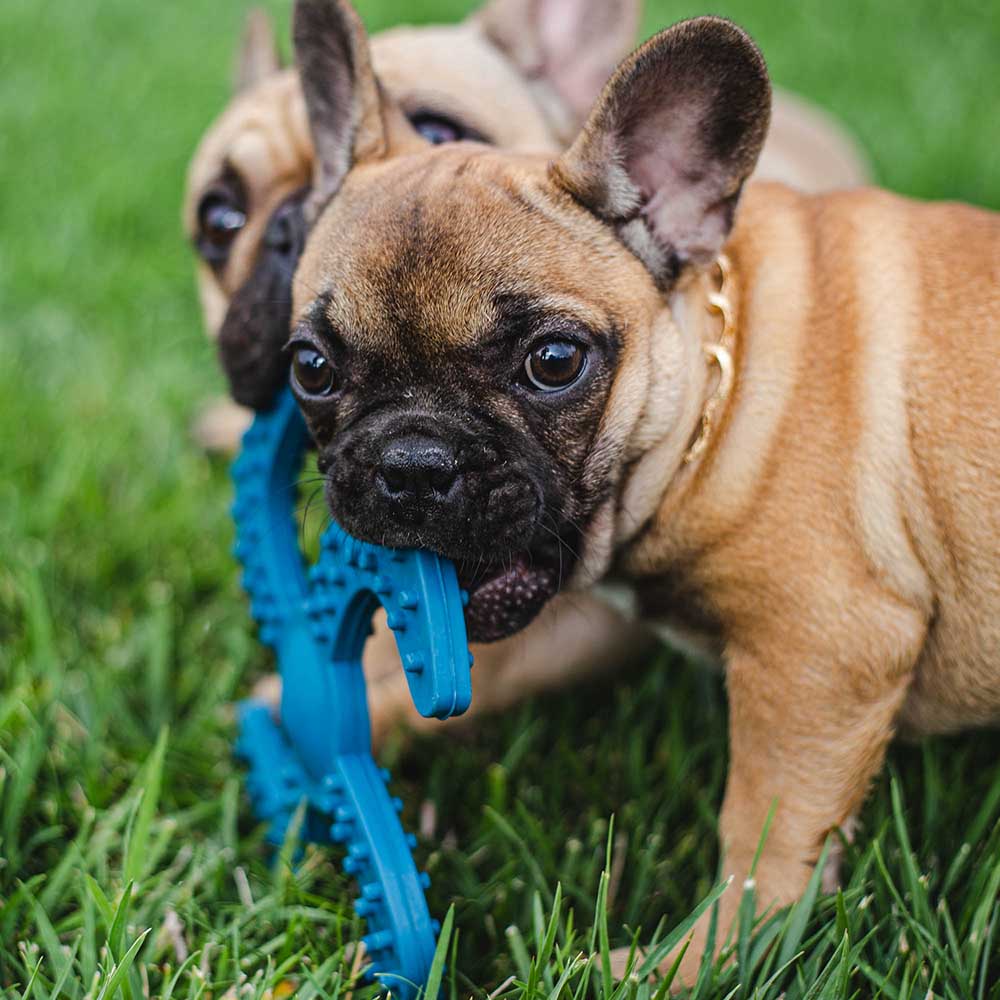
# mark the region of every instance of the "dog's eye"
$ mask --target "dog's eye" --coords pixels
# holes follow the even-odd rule
[[[223,191],[214,191],[206,194],[200,202],[198,210],[198,250],[207,261],[217,263],[224,261],[228,255],[232,242],[247,223],[247,215],[242,205],[233,195]]]
[[[545,392],[550,392],[565,389],[576,381],[583,372],[586,361],[586,352],[582,346],[570,340],[548,340],[534,348],[525,360],[524,368],[528,381],[534,387]]]
[[[411,116],[410,121],[415,130],[425,139],[432,144],[436,145],[454,142],[476,137],[476,133],[463,127],[458,123],[444,116],[421,112]]]
[[[333,368],[324,356],[310,346],[303,345],[293,349],[292,370],[294,380],[300,390],[306,395],[321,397],[330,395],[335,388],[336,380]]]

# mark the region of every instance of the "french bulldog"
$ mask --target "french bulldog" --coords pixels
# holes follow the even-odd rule
[[[234,400],[248,408],[264,408],[287,379],[287,358],[281,351],[288,329],[292,274],[304,237],[300,203],[312,171],[313,153],[297,73],[282,68],[272,27],[260,9],[250,14],[238,63],[235,98],[201,140],[189,170],[184,210],[185,227],[198,257],[198,280],[206,328],[217,341]],[[378,76],[419,132],[436,143],[476,138],[508,150],[557,152],[570,142],[607,77],[635,41],[642,0],[494,0],[457,26],[399,27],[372,38],[372,56]],[[868,180],[868,167],[853,140],[818,108],[788,93],[778,96],[773,130],[761,158],[760,174],[809,190],[854,187]],[[233,451],[250,418],[248,410],[230,403],[214,404],[200,417],[195,433],[202,444],[214,450]]]
[[[747,33],[723,18],[697,17],[655,35],[617,68],[568,151],[558,156],[505,153],[473,141],[431,148],[373,74],[363,27],[346,0],[299,0],[294,17],[296,54],[318,159],[305,215],[312,226],[294,286],[291,383],[316,444],[329,510],[351,533],[383,544],[431,549],[454,560],[471,597],[466,614],[471,638],[486,641],[520,634],[530,650],[539,613],[556,594],[618,580],[633,589],[642,622],[670,630],[724,665],[730,712],[730,766],[719,823],[723,869],[734,881],[719,903],[718,940],[726,939],[770,816],[755,868],[758,907],[788,904],[801,895],[830,830],[849,825],[898,730],[920,736],[998,720],[1000,704],[1000,215],[962,205],[921,203],[873,189],[810,196],[776,183],[750,182],[768,131],[772,95],[764,59]],[[549,649],[547,683],[574,682],[579,648],[629,646],[619,618],[588,621],[573,650]],[[492,688],[526,680],[513,663],[476,677],[475,698],[515,699]],[[706,947],[702,921],[680,968],[690,984]]]
[[[304,236],[300,205],[312,170],[313,154],[297,73],[282,68],[273,29],[263,11],[250,14],[236,74],[236,97],[202,138],[189,169],[184,211],[185,227],[198,257],[198,280],[206,328],[218,339],[220,356],[235,402],[257,409],[265,408],[287,379],[287,360],[281,352],[288,330],[292,276]],[[533,13],[519,0],[495,0],[464,24],[392,29],[373,38],[371,51],[381,78],[416,129],[433,143],[475,138],[514,150],[555,151],[632,41],[638,25],[639,0],[616,2],[614,19],[600,0],[573,0],[566,6],[565,41],[590,68],[581,74],[564,51],[552,52],[535,43],[537,50],[510,56],[501,41],[511,36],[528,47],[537,34]],[[210,446],[233,449],[249,419],[247,411],[214,407],[200,423],[199,437]]]

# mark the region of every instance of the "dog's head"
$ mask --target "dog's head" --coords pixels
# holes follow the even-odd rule
[[[731,227],[742,184],[753,168],[769,123],[770,90],[764,62],[749,36],[728,21],[707,17],[680,24],[649,41],[616,71],[571,149],[560,158],[505,154],[472,142],[434,150],[416,135],[371,74],[362,26],[345,0],[298,0],[295,45],[320,162],[309,210],[320,214],[302,260],[296,286],[292,384],[317,444],[331,512],[353,534],[386,545],[429,548],[453,559],[471,596],[467,619],[473,640],[497,639],[521,629],[566,580],[606,569],[616,504],[629,468],[653,443],[672,436],[677,445],[663,460],[677,465],[694,431],[707,378],[700,343],[681,333],[671,314],[670,292],[713,262]]]
[[[235,399],[247,405],[264,408],[287,377],[287,359],[280,351],[288,332],[292,274],[305,238],[301,204],[312,174],[313,152],[297,72],[281,69],[273,32],[265,14],[256,11],[249,19],[238,68],[236,97],[202,139],[189,169],[184,222],[199,259],[198,276],[204,315],[209,332],[219,337],[220,353]],[[384,88],[413,127],[431,143],[445,143],[470,139],[513,150],[553,151],[566,145],[614,65],[633,43],[641,0],[491,0],[485,8],[460,25],[397,28],[374,37],[370,56]]]

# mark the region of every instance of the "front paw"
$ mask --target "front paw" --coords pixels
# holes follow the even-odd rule
[[[251,423],[253,416],[252,412],[227,399],[210,401],[198,415],[192,428],[192,435],[197,444],[205,451],[230,455],[238,450],[244,433]]]
[[[671,983],[671,992],[676,993],[683,988],[692,988],[696,982],[704,959],[708,924],[706,915],[672,951],[671,951],[650,976],[651,982],[655,985],[664,976],[668,974],[683,952],[677,971]],[[647,957],[641,949],[632,954],[632,960],[630,965],[630,947],[614,949],[611,955],[611,967],[613,976],[617,982],[630,977],[638,979],[638,971]]]
[[[265,676],[257,681],[254,685],[251,692],[251,700],[265,704],[269,709],[275,722],[280,722],[282,683],[279,673],[273,673]]]

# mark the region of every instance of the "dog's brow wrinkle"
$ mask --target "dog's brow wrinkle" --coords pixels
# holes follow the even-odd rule
[[[329,292],[319,294],[312,305],[309,310],[309,316],[310,320],[331,320],[330,311],[332,304],[332,297]]]

